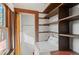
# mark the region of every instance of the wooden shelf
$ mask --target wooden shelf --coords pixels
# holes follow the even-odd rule
[[[47,24],[39,24],[39,26],[48,26],[52,24],[56,24],[60,22],[58,21],[54,21],[56,22],[52,22]]]
[[[76,38],[74,37],[79,38],[79,34],[60,34],[56,32],[48,31],[43,31],[38,33],[50,33],[59,34],[57,35],[65,37]]]
[[[50,18],[39,17],[39,19],[48,19]]]
[[[59,36],[69,37],[74,38],[79,38],[79,35],[75,34],[59,34]]]
[[[42,32],[38,32],[41,33],[50,33],[50,31],[40,31]]]
[[[54,24],[60,23],[58,22],[60,21],[57,21],[49,23],[49,25]]]
[[[50,12],[43,18],[49,18],[57,14],[58,12],[58,8],[64,4],[62,3],[60,4]]]
[[[79,19],[79,15],[71,15],[73,16],[66,17],[59,20],[59,22],[64,21],[70,21]]]
[[[49,26],[49,24],[39,24],[39,26]]]
[[[50,33],[59,34],[57,32],[49,31],[42,31],[38,33]]]
[[[54,9],[59,5],[62,3],[50,3],[47,7],[43,12],[48,14],[48,13]]]

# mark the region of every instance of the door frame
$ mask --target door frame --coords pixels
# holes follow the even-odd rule
[[[20,32],[20,20],[21,19],[17,20],[17,14],[21,13],[25,13],[34,14],[35,16],[35,42],[38,42],[39,41],[38,36],[39,38],[38,34],[38,30],[39,28],[38,27],[39,23],[38,25],[39,20],[38,22],[39,17],[37,16],[39,16],[39,12],[37,11],[30,10],[17,8],[14,8],[15,12],[15,22],[14,20],[15,24],[14,28],[15,38],[15,46],[14,44],[15,48],[15,55],[19,55],[20,53],[20,33],[18,35],[18,30]],[[18,24],[18,22],[19,22],[19,23]]]

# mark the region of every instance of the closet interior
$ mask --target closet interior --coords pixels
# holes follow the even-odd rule
[[[43,12],[48,12],[48,14],[45,14],[47,15],[43,18],[40,18],[39,16],[39,33],[38,31],[39,37],[39,41],[47,40],[49,37],[51,32],[53,35],[53,37],[57,37],[58,41],[58,45],[57,43],[58,47],[58,50],[61,51],[72,51],[72,49],[70,47],[70,40],[73,40],[73,38],[79,38],[79,34],[73,34],[71,30],[70,29],[70,22],[77,20],[79,20],[79,14],[76,14],[70,15],[70,12],[73,13],[69,10],[72,8],[77,5],[79,4],[75,3],[71,3],[73,4],[69,3],[58,3],[56,4],[52,4],[54,5],[50,7],[51,12],[45,11]],[[41,38],[42,36],[42,40]]]

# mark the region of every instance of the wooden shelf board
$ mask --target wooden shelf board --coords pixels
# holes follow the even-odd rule
[[[66,17],[59,20],[59,22],[64,21],[70,21],[79,19],[79,15],[71,15],[73,16]]]
[[[57,6],[57,7],[47,14],[44,18],[49,18],[57,14],[58,12],[58,8],[64,4],[62,2],[61,4]]]
[[[39,26],[49,26],[49,24],[39,24]]]
[[[50,33],[59,34],[57,35],[67,37],[76,38],[74,37],[79,38],[79,34],[60,34],[56,32],[48,31],[43,31],[38,33]]]
[[[76,37],[79,38],[79,35],[75,34],[59,34],[59,36],[62,36],[74,38]]]
[[[39,17],[39,19],[48,19],[50,18]]]
[[[60,21],[57,21],[49,23],[49,25],[54,24],[60,23],[58,22]]]
[[[54,9],[59,5],[62,3],[50,3],[44,11],[42,12],[47,13],[48,13]]]
[[[38,33],[52,33],[59,34],[57,32],[47,31],[42,31]]]
[[[56,22],[52,22],[47,24],[39,24],[39,26],[48,26],[52,24],[56,24],[60,22],[58,21],[54,21]]]
[[[38,32],[41,33],[50,33],[50,31],[40,31],[42,32]]]

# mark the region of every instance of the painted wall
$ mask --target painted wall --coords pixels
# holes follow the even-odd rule
[[[72,33],[73,34],[79,34],[79,20],[74,21],[70,22],[70,30]],[[71,40],[70,38],[70,43],[71,41],[70,45],[72,50],[78,53],[79,53],[79,38],[72,38]],[[75,6],[68,11],[70,11],[70,15],[79,15],[79,5],[78,5],[76,6]]]
[[[39,33],[39,41],[44,41],[48,39],[49,34],[47,33]],[[39,32],[45,31],[49,31],[49,27],[47,26],[39,26]],[[39,24],[47,24],[49,22],[48,19],[39,19]]]
[[[49,26],[49,30],[54,32],[58,32],[58,24],[53,24]],[[50,23],[57,21],[58,21],[58,15],[54,15],[56,16],[51,17],[49,20]]]
[[[39,26],[39,32],[45,31],[49,31],[58,32],[58,24],[53,24],[49,26]],[[58,21],[58,15],[54,15],[56,16],[53,16],[49,19],[39,19],[39,24],[43,24],[52,23],[50,22]],[[39,33],[39,41],[43,41],[48,40],[50,33]],[[58,49],[58,44],[53,43],[56,42],[58,42],[58,35],[54,34],[53,34],[55,38],[56,39],[52,42],[57,48],[55,49]],[[40,17],[41,17],[41,16],[40,15]],[[55,48],[55,47],[54,46],[54,48]]]
[[[59,42],[58,35],[56,34],[49,34],[54,37],[54,41],[53,39],[52,44],[55,45],[54,49],[55,47],[57,51],[59,47],[57,46],[59,45],[58,40]],[[49,27],[49,31],[56,32],[58,32],[59,28],[58,30],[58,24],[51,24]],[[58,21],[58,15],[54,15],[56,16],[52,16],[49,20],[50,23],[57,21]],[[56,42],[58,43],[55,43]]]

